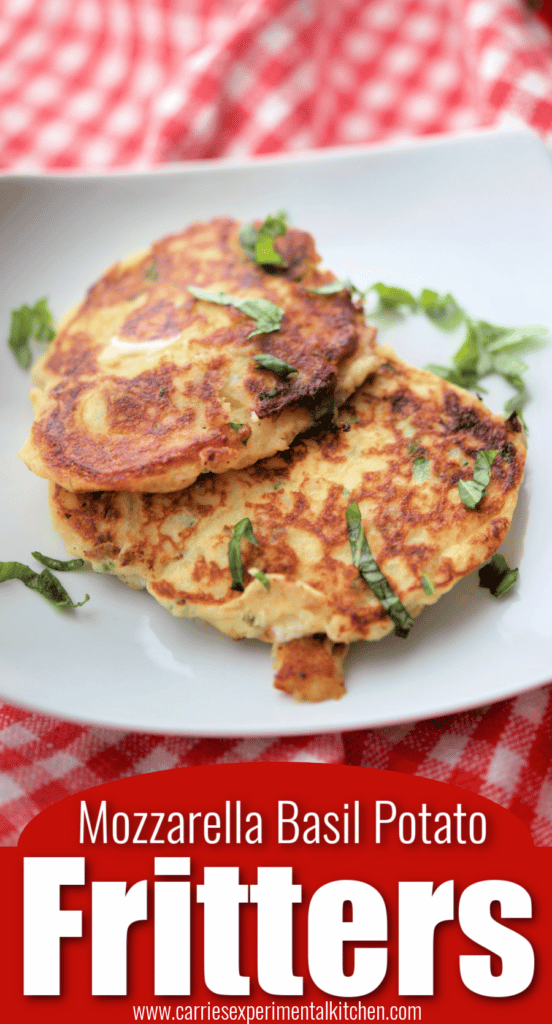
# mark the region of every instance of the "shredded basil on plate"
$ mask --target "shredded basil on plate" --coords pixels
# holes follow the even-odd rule
[[[492,556],[491,560],[479,569],[479,586],[488,589],[492,595],[498,598],[503,596],[510,591],[517,581],[519,571],[518,568],[510,569],[503,555],[497,553]]]
[[[59,571],[75,571],[83,568],[85,564],[84,559],[80,558],[64,561],[46,556],[37,551],[31,553],[36,560],[43,565],[52,570]]]
[[[444,331],[452,331],[463,324],[465,333],[461,344],[452,359],[452,365],[429,364],[426,368],[451,383],[475,392],[486,393],[481,382],[490,375],[499,375],[513,390],[513,395],[505,402],[505,413],[520,412],[529,397],[529,393],[524,377],[528,367],[519,356],[523,353],[542,347],[549,330],[539,324],[522,327],[510,327],[492,324],[487,321],[473,318],[462,308],[451,293],[442,294],[427,288],[423,289],[418,297],[408,290],[378,282],[365,289],[364,296],[374,291],[379,302],[373,314],[407,311],[424,314],[435,326]]]
[[[37,592],[55,606],[61,609],[71,609],[82,606],[89,600],[89,595],[85,595],[84,600],[77,603],[73,602],[63,586],[51,572],[49,568],[44,568],[40,574],[24,564],[16,561],[10,562],[0,562],[0,583],[16,579],[24,583],[28,588]]]
[[[29,342],[33,340],[48,343],[54,338],[55,334],[53,317],[48,305],[48,300],[44,297],[31,306],[24,304],[17,309],[12,311],[8,344],[21,367],[26,370],[30,368],[32,361],[32,354]]]
[[[307,287],[306,290],[311,293],[323,295],[332,295],[344,290],[348,291],[353,295],[357,295],[364,300],[365,293],[356,286],[348,277],[347,279],[332,281],[317,287]]]
[[[189,286],[188,290],[198,299],[217,304],[234,307],[255,321],[257,325],[257,329],[249,334],[248,339],[258,334],[274,332],[280,328],[284,310],[264,298],[251,298],[241,299],[224,292],[213,292],[200,288]]]
[[[393,591],[389,582],[377,565],[373,557],[362,526],[361,515],[358,504],[354,502],[349,505],[346,511],[347,530],[352,554],[353,563],[358,569],[363,578],[380,602],[394,623],[396,635],[403,638],[407,636],[413,624],[413,619]]]
[[[243,591],[245,587],[244,573],[241,552],[241,543],[244,538],[258,547],[258,543],[254,535],[252,525],[249,518],[244,518],[235,525],[232,537],[229,544],[228,553],[229,564],[232,580],[232,589],[235,590]]]

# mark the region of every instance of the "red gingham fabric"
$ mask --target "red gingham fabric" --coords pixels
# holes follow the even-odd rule
[[[20,172],[69,168],[146,167],[162,161],[261,153],[367,142],[492,124],[505,111],[521,117],[552,143],[552,33],[521,0],[0,0],[0,168]],[[44,807],[72,793],[116,778],[184,765],[263,760],[309,760],[386,768],[455,783],[508,807],[528,823],[536,844],[552,845],[552,690],[550,685],[494,706],[436,720],[348,734],[292,738],[213,740],[137,734],[67,723],[0,703],[0,844],[13,845],[25,824]]]

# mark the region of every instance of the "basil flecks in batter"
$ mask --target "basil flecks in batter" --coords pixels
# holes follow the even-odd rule
[[[281,255],[274,247],[275,238],[283,236],[286,232],[288,224],[288,218],[286,212],[282,210],[273,215],[268,215],[258,230],[253,223],[244,225],[239,232],[239,240],[244,251],[249,258],[262,266],[276,266],[284,268],[287,266]]]

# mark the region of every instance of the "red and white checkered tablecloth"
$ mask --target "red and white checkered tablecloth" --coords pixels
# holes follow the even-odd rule
[[[522,0],[0,0],[0,169],[39,171],[67,168],[144,167],[167,160],[228,156],[367,142],[492,124],[504,111],[516,114],[552,143],[552,33]],[[69,723],[0,703],[0,844],[13,845],[25,824],[43,808],[69,794],[120,777],[185,765],[262,760],[309,760],[386,768],[451,782],[480,793],[513,810],[529,824],[536,844],[552,845],[552,687],[544,687],[497,705],[427,722],[344,734],[293,738],[211,740],[130,733]],[[550,17],[552,4],[543,4],[543,17]]]

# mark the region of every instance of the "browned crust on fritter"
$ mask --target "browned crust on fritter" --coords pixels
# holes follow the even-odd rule
[[[340,644],[332,644],[327,637],[305,637],[282,644],[274,644],[273,654],[275,674],[274,679],[274,687],[300,701],[318,702],[330,699],[339,699],[346,693],[343,671],[343,661],[348,646]]]
[[[159,240],[135,264],[117,263],[92,287],[80,308],[66,320],[38,371],[47,392],[32,392],[37,408],[30,438],[21,454],[32,470],[70,489],[165,490],[190,484],[199,473],[246,465],[287,446],[295,434],[306,427],[313,412],[334,393],[341,367],[358,352],[361,356],[372,344],[374,331],[366,327],[361,310],[346,290],[334,296],[316,295],[306,289],[334,279],[332,273],[319,271],[320,260],[310,234],[292,228],[276,243],[290,266],[278,272],[268,272],[247,258],[238,241],[239,223],[227,218],[220,218]],[[262,296],[285,309],[280,330],[250,338],[256,323],[236,309],[196,300],[188,290],[189,285],[239,296]],[[153,340],[173,339],[181,334],[189,347],[179,352],[173,343],[160,350],[152,365],[130,374],[102,360],[112,337],[138,345]],[[253,354],[272,353],[300,370],[284,381],[253,363]],[[240,434],[230,423],[236,420],[228,390],[239,388],[239,408],[246,430]],[[263,436],[260,450],[247,439],[265,417],[276,427]],[[100,411],[92,429],[85,418],[92,402]]]
[[[358,502],[371,552],[399,598],[414,617],[497,550],[509,529],[525,462],[525,439],[518,420],[494,415],[475,397],[425,371],[415,370],[386,350],[387,361],[341,411],[339,428],[297,441],[290,450],[241,471],[205,476],[185,491],[169,494],[71,494],[58,487],[52,491],[51,505],[54,524],[67,541],[70,551],[91,560],[95,568],[115,573],[132,586],[144,586],[175,615],[204,617],[232,637],[255,637],[272,642],[325,632],[335,644],[382,637],[393,629],[393,624],[352,563],[344,515],[350,502]],[[242,594],[232,590],[227,549],[234,525],[247,515],[252,521],[258,548],[244,540],[241,553],[247,581],[250,571],[263,570],[271,583],[270,593],[254,578]],[[477,451],[498,448],[486,494],[474,512],[463,505],[458,494],[458,480],[471,478]],[[414,461],[427,456],[430,469],[427,481],[415,481]],[[424,572],[432,579],[437,593],[426,596],[421,583]]]

